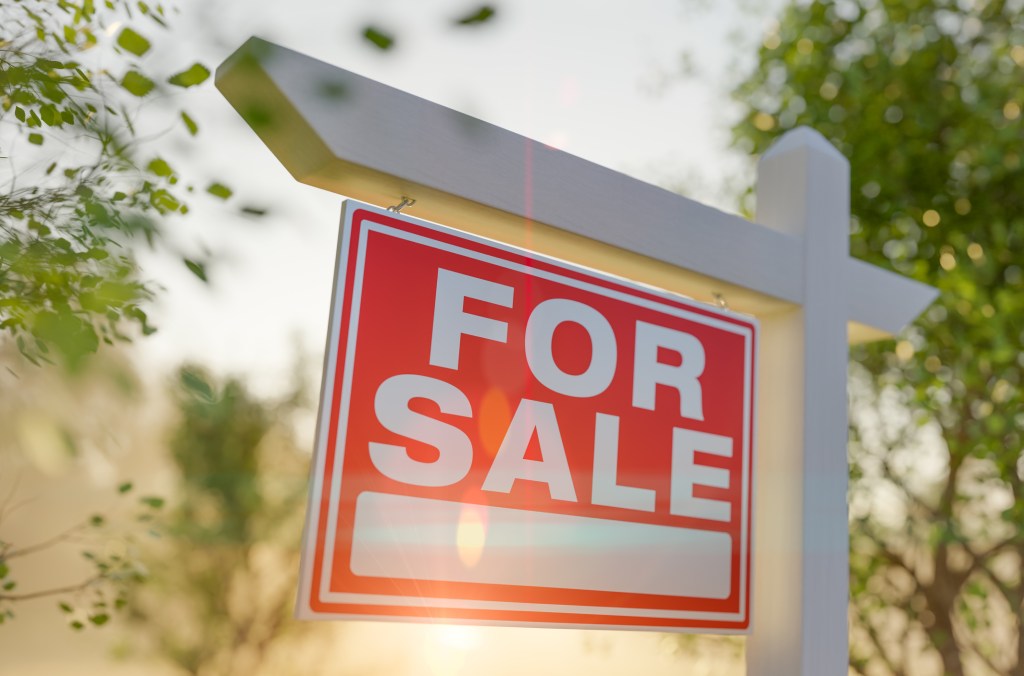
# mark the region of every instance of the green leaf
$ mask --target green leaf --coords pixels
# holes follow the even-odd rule
[[[70,623],[70,626],[73,630],[78,631],[84,629],[85,625],[81,622],[76,620]]]
[[[44,104],[39,111],[40,119],[48,126],[58,126],[63,123],[63,121],[59,111],[53,104]]]
[[[476,25],[486,22],[494,17],[496,13],[495,8],[489,5],[482,5],[476,10],[455,21],[456,25]]]
[[[150,41],[129,27],[125,27],[118,36],[117,41],[117,45],[129,52],[137,56],[141,56],[149,50],[151,46]]]
[[[42,135],[38,133],[32,133],[28,135],[28,139],[29,143],[36,145],[43,145],[44,139]]]
[[[28,348],[24,339],[24,336],[18,335],[16,339],[16,345],[20,353],[31,363],[36,366],[41,366],[40,362]]]
[[[104,525],[106,519],[101,515],[97,514],[90,517],[89,524],[94,527],[100,527]]]
[[[9,573],[9,565],[2,561],[0,561],[0,579],[5,578]]]
[[[124,494],[132,490],[133,486],[133,482],[122,482],[118,487],[118,493]]]
[[[186,70],[176,74],[169,78],[168,82],[173,85],[186,88],[200,84],[210,77],[210,71],[206,67],[199,63],[195,63]]]
[[[173,170],[169,164],[160,157],[152,159],[147,166],[147,169],[154,174],[161,177],[168,177],[173,174]]]
[[[65,602],[61,602],[58,604],[61,611],[65,613],[69,613],[73,612],[73,608]]]
[[[198,126],[196,123],[186,112],[182,111],[181,113],[181,117],[184,123],[190,134],[190,135],[195,136],[198,132]]]
[[[199,395],[208,401],[214,401],[214,394],[211,386],[202,375],[191,369],[185,368],[180,371],[180,379],[183,386],[188,390]]]
[[[159,509],[164,506],[165,502],[163,498],[155,496],[140,497],[139,502],[152,509]]]
[[[51,228],[33,219],[28,222],[28,228],[32,231],[37,233],[41,237],[48,237],[52,232]]]
[[[135,70],[131,70],[126,73],[121,82],[121,86],[130,93],[138,97],[144,97],[155,88],[155,83],[149,78]]]
[[[250,205],[244,206],[239,210],[245,215],[256,217],[263,217],[268,213],[267,209]]]
[[[207,192],[221,199],[227,200],[233,193],[231,189],[220,183],[216,182],[211,184],[207,188]]]
[[[99,345],[99,338],[89,316],[85,317],[76,312],[66,309],[59,312],[55,312],[46,310],[36,313],[33,321],[32,332],[37,339],[57,348],[62,356],[66,359],[69,366],[74,367],[87,355],[95,353]]]
[[[373,26],[367,26],[363,32],[363,37],[380,50],[387,50],[393,47],[395,41],[394,37]]]
[[[107,613],[97,613],[99,614],[92,615],[88,618],[91,623],[96,626],[101,626],[105,624],[109,621],[110,617]]]
[[[172,194],[166,190],[160,189],[152,192],[150,199],[151,204],[163,213],[177,211],[181,205],[179,200]]]
[[[204,264],[188,259],[184,259],[184,263],[189,270],[197,277],[204,282],[208,282],[207,275]]]

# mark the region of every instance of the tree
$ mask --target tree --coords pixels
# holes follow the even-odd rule
[[[735,90],[745,114],[734,130],[737,146],[761,154],[779,133],[800,124],[817,128],[850,159],[852,176],[851,254],[939,287],[941,299],[896,343],[855,347],[851,407],[851,666],[860,673],[905,673],[931,665],[936,673],[1024,673],[1024,535],[1024,463],[1021,452],[1024,307],[1024,274],[1018,252],[1024,247],[1024,178],[1020,155],[1024,26],[1019,19],[1020,3],[997,0],[966,2],[939,0],[818,0],[791,5],[760,48],[757,69]]]
[[[105,0],[100,7],[94,0],[15,0],[0,4],[0,154],[5,161],[0,180],[0,334],[13,336],[21,353],[33,363],[60,358],[72,367],[101,344],[129,339],[132,325],[145,334],[152,332],[144,307],[154,291],[140,276],[131,248],[139,237],[152,244],[160,241],[160,219],[189,211],[182,195],[189,189],[166,160],[146,154],[139,126],[140,103],[157,95],[163,88],[144,62],[151,43],[144,33],[167,26],[165,5],[137,0]],[[188,87],[204,82],[211,73],[198,62],[166,79],[171,86]],[[198,124],[183,110],[179,122],[194,136]],[[231,190],[216,182],[207,190],[225,199]],[[201,262],[183,261],[199,278],[206,279]]]
[[[302,385],[278,403],[258,399],[236,378],[219,383],[201,368],[189,365],[179,370],[175,394],[179,417],[168,445],[179,480],[172,507],[163,524],[165,535],[148,556],[152,579],[131,601],[132,616],[139,627],[152,636],[159,653],[189,674],[256,673],[274,664],[269,655],[272,650],[311,631],[309,625],[299,626],[291,617],[298,566],[297,538],[301,530],[306,482],[306,456],[297,449],[290,432],[290,416],[302,402]],[[269,670],[280,674],[280,663]]]
[[[58,362],[97,378],[97,370],[84,367],[84,359],[102,344],[129,340],[134,332],[152,333],[145,309],[154,288],[142,279],[132,251],[141,242],[160,246],[163,218],[189,211],[182,194],[192,190],[167,161],[153,154],[142,131],[149,125],[141,106],[169,87],[188,88],[207,80],[210,71],[198,62],[166,78],[159,78],[145,61],[152,44],[145,33],[166,28],[168,11],[161,2],[119,0],[14,0],[0,5],[0,237],[0,339],[11,338],[23,357],[32,363]],[[65,532],[51,534],[34,543],[0,541],[0,621],[14,617],[13,605],[29,599],[54,595],[79,597],[88,591],[92,610],[71,615],[71,626],[81,628],[86,619],[96,626],[106,623],[111,608],[123,606],[128,589],[142,577],[133,557],[104,558],[96,546],[83,550],[92,563],[93,573],[79,583],[20,591],[12,569],[32,555],[83,537],[125,541],[131,534],[111,531],[107,516],[96,514],[85,518]],[[178,111],[178,123],[193,136],[199,126],[186,111]],[[143,496],[141,517],[149,518],[159,498]],[[231,196],[228,187],[214,182],[207,191],[222,200]],[[183,259],[194,274],[205,281],[206,270],[201,262]],[[81,441],[64,429],[69,449]],[[7,476],[0,489],[15,494]],[[80,604],[62,601],[69,614]]]

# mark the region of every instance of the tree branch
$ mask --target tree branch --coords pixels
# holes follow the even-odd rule
[[[76,532],[84,528],[84,524],[76,524],[76,525],[52,537],[38,543],[7,552],[3,558],[8,560],[43,550],[55,545],[70,538]]]
[[[57,588],[48,589],[22,594],[12,594],[0,593],[0,601],[15,602],[23,601],[50,596],[73,593],[81,591],[91,586],[106,577],[100,573],[78,584]]]
[[[913,505],[918,507],[923,512],[926,517],[933,519],[939,518],[936,509],[930,505],[922,498],[907,487],[905,479],[899,477],[893,472],[891,463],[888,457],[881,458],[881,465],[883,472],[883,476],[903,494]]]
[[[14,498],[17,493],[23,475],[20,471],[14,479],[14,480],[10,490],[0,506],[0,523],[2,523],[4,519],[8,514],[8,510],[13,511],[17,506],[12,507],[12,503]]]
[[[897,552],[890,548],[887,542],[874,531],[867,522],[862,524],[863,529],[870,539],[877,547],[882,557],[890,564],[904,571],[910,576],[914,592],[928,597],[928,590],[924,587],[926,586],[921,580],[916,569],[910,564]]]
[[[879,656],[891,673],[895,676],[903,676],[904,672],[889,655],[882,642],[877,630],[864,613],[858,609],[858,614],[861,619],[861,624],[864,628],[875,649],[876,654]]]

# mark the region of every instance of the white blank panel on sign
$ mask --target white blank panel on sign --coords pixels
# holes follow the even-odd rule
[[[727,563],[731,547],[730,536],[725,533],[592,518],[377,493],[365,492],[358,497],[350,568],[356,575],[468,583],[501,584],[646,594],[660,594],[711,599],[728,597],[731,571]],[[623,577],[622,570],[634,571]]]

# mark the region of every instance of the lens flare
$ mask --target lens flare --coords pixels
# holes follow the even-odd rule
[[[479,416],[479,433],[482,446],[488,455],[493,456],[497,453],[508,427],[512,415],[506,395],[499,389],[492,387],[485,394],[480,405]]]
[[[476,566],[483,554],[486,541],[487,529],[485,514],[479,506],[472,504],[464,504],[461,510],[457,531],[457,547],[459,558],[463,565],[469,568]]]

